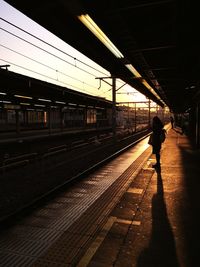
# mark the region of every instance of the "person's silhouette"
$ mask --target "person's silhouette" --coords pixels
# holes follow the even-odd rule
[[[151,142],[152,148],[152,153],[155,154],[156,158],[156,164],[152,166],[155,168],[160,168],[160,154],[161,146],[162,142],[160,137],[163,129],[163,124],[157,115],[153,118],[152,125],[152,132],[153,130],[152,137],[152,144]]]

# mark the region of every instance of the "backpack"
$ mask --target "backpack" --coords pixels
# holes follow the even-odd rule
[[[164,129],[161,130],[160,139],[161,143],[163,143],[165,141],[166,137],[166,130]]]

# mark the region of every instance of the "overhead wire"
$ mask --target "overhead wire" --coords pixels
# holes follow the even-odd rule
[[[25,33],[44,43],[49,46],[64,54],[78,62],[104,75],[108,75],[103,72],[93,67],[78,59],[62,50],[47,42],[38,37],[31,33],[23,29],[16,25],[1,17],[0,18],[1,20],[7,23]],[[1,27],[0,26],[0,30],[4,31],[13,36],[31,45],[56,58],[72,66],[77,68],[86,73],[95,77],[96,77],[96,75],[84,69],[79,67],[75,64],[75,65],[60,57],[56,55],[41,47],[40,47],[33,43],[9,31]],[[13,50],[13,52],[18,53],[25,57],[53,70],[56,71],[58,70],[56,70],[47,65],[24,55],[18,52]],[[60,73],[78,81],[93,87],[93,88],[97,89],[95,86],[91,85],[79,80],[59,71],[59,73]],[[41,73],[38,73],[42,76],[57,81],[57,80],[46,75],[42,75]],[[71,85],[61,81],[58,81],[66,85],[71,86]],[[102,93],[104,94],[112,90],[110,89]],[[28,69],[28,71],[31,71],[36,74],[37,72]],[[75,88],[83,90],[83,88],[81,88],[75,87]],[[11,50],[12,52],[12,49],[5,47],[6,48]],[[18,67],[24,68],[22,67],[18,65]]]
[[[85,84],[96,89],[98,88],[96,87],[95,86],[82,81],[65,73],[51,67],[39,61],[34,59],[19,52],[8,47],[1,44],[0,45],[0,46],[15,53],[28,59],[45,67],[50,69],[63,75],[70,78]]]
[[[78,67],[75,65],[60,57],[50,52],[45,49],[40,47],[25,39],[1,27],[0,26],[0,30],[2,30],[21,40],[41,50],[46,53],[47,53],[52,56],[66,63],[83,71],[86,73],[95,77],[95,75],[90,72],[87,71],[79,67]]]
[[[25,67],[19,65],[4,59],[0,58],[0,60],[9,64],[11,64],[19,68],[24,69],[24,70],[29,71],[33,73],[44,77],[55,81],[68,86],[72,87],[76,89],[83,90],[82,88],[77,87],[62,81],[59,81],[56,79],[44,74],[42,74],[38,72]],[[84,90],[86,92],[91,94],[91,92],[89,92],[86,90]]]
[[[46,50],[32,43],[27,40],[23,39],[23,38],[16,35],[0,27],[0,30],[2,30],[12,35],[17,38],[22,40],[41,50],[55,57],[76,68],[94,77],[96,77],[96,75],[92,74],[92,73],[85,70],[61,58]],[[35,71],[10,62],[10,64],[29,71],[30,72],[37,74],[41,76],[52,80],[58,82],[57,80],[51,77],[44,74],[39,73]],[[72,85],[62,81],[59,81],[60,83],[76,89],[83,90],[89,94],[91,94],[91,92],[85,89],[81,88],[77,86]],[[65,75],[82,83],[91,86],[96,89],[97,89],[95,86],[88,84],[73,77],[59,71],[62,75]],[[56,70],[47,65],[45,66],[49,68]],[[36,60],[29,58],[30,59],[36,62],[37,62]],[[3,59],[2,60],[2,61],[7,62],[9,62]],[[42,63],[44,67],[45,65],[45,64],[40,62],[41,65]],[[28,58],[28,57],[22,54],[23,56]],[[13,52],[17,52],[15,51],[13,50]],[[93,94],[91,95],[95,95],[97,94]]]
[[[88,64],[76,58],[55,46],[47,42],[36,36],[16,25],[1,17],[0,18],[0,19],[14,27],[27,34],[44,43],[60,52],[68,56],[90,68],[96,71],[105,75],[107,75],[107,74],[97,69],[92,66],[91,66]]]

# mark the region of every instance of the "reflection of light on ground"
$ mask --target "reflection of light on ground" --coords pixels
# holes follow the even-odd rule
[[[145,138],[145,139],[141,141],[133,147],[130,150],[132,154],[131,156],[131,160],[133,161],[137,159],[149,146],[148,143],[148,138]]]
[[[152,158],[147,159],[150,161],[154,161],[156,159]]]

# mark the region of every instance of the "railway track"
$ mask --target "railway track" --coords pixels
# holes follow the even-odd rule
[[[142,166],[150,154],[150,147],[147,146],[147,138],[135,144],[115,153],[108,159],[103,162],[101,167],[91,172],[91,174],[89,169],[82,178],[69,186],[62,186],[38,202],[31,206],[30,205],[21,212],[17,214],[9,220],[2,222],[0,234],[1,256],[1,260],[2,266],[48,266],[58,264],[70,266],[75,266],[81,258],[107,220],[110,213],[136,176]]]
[[[39,202],[62,188],[79,179],[93,170],[124,151],[135,144],[140,140],[144,138],[149,134],[146,130],[133,136],[119,140],[121,142],[112,142],[108,141],[97,144],[94,140],[89,146],[77,146],[72,150],[68,151],[64,151],[47,156],[28,164],[18,169],[14,169],[2,176],[0,183],[2,191],[0,205],[1,216],[0,221],[2,222],[8,219],[29,207],[29,206]],[[58,151],[66,148],[64,147],[59,147]],[[48,151],[51,153],[56,151],[57,150]]]

